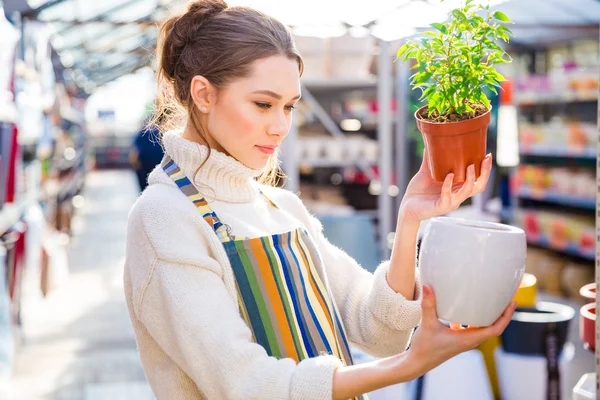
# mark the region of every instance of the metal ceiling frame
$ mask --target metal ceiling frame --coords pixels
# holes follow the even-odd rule
[[[43,11],[54,6],[64,2],[65,0],[49,0],[49,1],[41,5],[37,8],[23,14],[24,17],[29,18],[37,18],[38,15]]]
[[[123,9],[136,4],[140,0],[129,0],[125,2],[108,9],[104,11],[92,18],[88,20],[74,20],[70,21],[54,20],[39,20],[43,22],[54,23],[58,22],[70,24],[70,25],[59,31],[54,34],[56,35],[62,35],[70,30],[75,26],[96,22],[109,23],[113,25],[122,25],[129,24],[132,22],[120,21],[104,21],[103,19],[110,15]],[[56,0],[59,1],[66,1],[64,0]],[[146,18],[150,17],[148,15]]]
[[[151,65],[153,60],[149,57],[145,57],[137,60],[137,62],[133,63],[121,68],[116,68],[111,71],[118,71],[113,74],[105,74],[108,76],[104,79],[98,79],[96,80],[92,79],[91,81],[95,83],[97,87],[103,86],[121,77],[135,72],[138,70]],[[99,78],[103,78],[100,75]]]
[[[90,40],[86,41],[88,45],[89,44],[95,42],[104,37],[115,32],[115,30],[110,30],[110,29],[96,36]],[[82,46],[80,45],[73,45],[60,48],[61,51],[68,50]],[[126,36],[118,38],[121,39],[128,39],[136,35],[141,35],[141,32],[137,32]],[[144,33],[150,29],[148,28],[155,26],[156,23],[147,26]],[[94,49],[92,45],[92,48],[86,50],[93,52],[100,50]],[[117,29],[123,28],[125,26],[133,25],[129,23],[123,26],[119,26]],[[154,31],[158,32],[158,27]],[[138,21],[133,21],[136,22]]]

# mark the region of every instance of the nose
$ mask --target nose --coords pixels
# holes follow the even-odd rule
[[[283,113],[278,113],[273,119],[270,123],[267,129],[267,133],[270,135],[286,137],[289,131],[291,120],[291,116],[289,117]]]

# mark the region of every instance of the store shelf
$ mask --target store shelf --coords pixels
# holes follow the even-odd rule
[[[555,157],[560,158],[596,159],[598,151],[596,147],[589,147],[580,149],[570,148],[566,147],[562,148],[555,145],[531,145],[525,146],[521,145],[522,149],[520,153],[523,156]]]
[[[532,191],[526,187],[519,188],[518,196],[523,199],[527,199],[546,202],[560,205],[564,205],[583,209],[592,210],[596,209],[596,198],[581,198],[573,196],[550,192],[551,191],[540,192]]]
[[[320,159],[315,159],[311,160],[306,160],[300,161],[300,167],[325,168],[348,167],[356,166],[358,162],[351,160],[342,160]]]
[[[519,99],[517,103],[521,106],[531,106],[547,104],[554,104],[575,103],[590,102],[594,102],[598,101],[598,93],[592,92],[588,94],[574,94],[565,96],[555,97],[549,96],[545,97],[526,99],[528,98]]]
[[[595,251],[591,249],[587,251],[584,251],[572,244],[570,244],[565,247],[559,247],[553,246],[545,235],[540,235],[539,237],[533,238],[529,236],[527,238],[527,242],[533,245],[556,251],[573,256],[589,260],[595,260]]]
[[[376,78],[309,78],[307,79],[303,79],[302,83],[308,90],[331,89],[355,89],[376,88],[377,81]]]

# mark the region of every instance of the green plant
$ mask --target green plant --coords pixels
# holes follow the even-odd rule
[[[497,94],[496,89],[505,78],[496,70],[495,65],[512,61],[511,57],[497,44],[498,39],[508,43],[512,32],[502,23],[512,23],[506,15],[499,11],[492,13],[489,5],[474,5],[472,0],[466,0],[465,6],[450,11],[450,20],[445,23],[435,23],[431,25],[435,30],[424,32],[421,40],[409,40],[399,49],[397,57],[404,62],[413,57],[416,62],[412,68],[418,71],[410,77],[413,89],[421,88],[422,92],[421,100],[426,99],[428,106],[426,115],[420,115],[435,122],[455,121],[472,118],[482,114],[490,109],[490,102],[485,93],[486,88]],[[482,17],[479,13],[487,14]]]

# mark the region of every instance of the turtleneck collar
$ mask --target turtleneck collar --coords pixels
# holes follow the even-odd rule
[[[253,179],[263,174],[264,169],[252,169],[239,162],[232,157],[213,149],[210,153],[208,147],[185,139],[181,136],[182,131],[172,131],[164,133],[163,142],[166,153],[172,158],[182,171],[194,184],[203,196],[208,199],[232,203],[244,203],[253,201],[258,194],[257,182]]]

